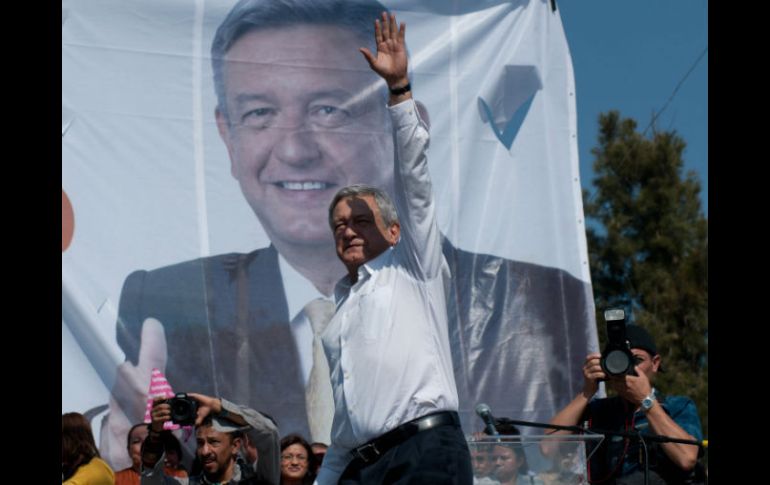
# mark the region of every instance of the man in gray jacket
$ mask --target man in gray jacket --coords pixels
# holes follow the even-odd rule
[[[141,481],[142,485],[165,484],[197,484],[218,483],[278,485],[280,480],[279,452],[280,448],[277,427],[270,418],[248,407],[234,404],[228,401],[199,394],[189,393],[188,397],[198,402],[195,424],[196,446],[196,457],[201,461],[202,471],[200,475],[187,478],[172,477],[164,474],[164,455],[162,437],[164,423],[172,420],[172,408],[167,400],[158,398],[153,403],[149,433],[142,447],[142,470]],[[254,467],[237,462],[245,433],[258,450],[258,458]]]

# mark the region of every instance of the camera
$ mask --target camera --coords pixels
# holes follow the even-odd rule
[[[179,393],[166,401],[171,407],[171,419],[173,423],[183,426],[194,425],[197,416],[198,402],[190,397],[185,393]]]
[[[607,343],[601,355],[600,364],[604,372],[609,376],[632,375],[637,375],[635,369],[635,357],[631,351],[630,344],[626,337],[626,319],[624,309],[614,308],[605,310],[604,315],[607,327]]]

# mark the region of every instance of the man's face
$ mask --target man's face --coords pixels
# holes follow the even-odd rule
[[[392,182],[393,151],[389,118],[381,90],[372,88],[378,79],[357,50],[365,42],[347,29],[330,26],[299,25],[253,31],[240,38],[227,53],[223,69],[228,117],[217,111],[218,128],[230,154],[232,175],[238,180],[244,195],[272,240],[278,239],[290,244],[316,244],[329,242],[326,208],[338,189],[356,183],[364,183],[388,189]]]
[[[400,228],[398,224],[393,224],[386,226],[382,219],[379,208],[373,195],[343,198],[335,206],[332,215],[332,226],[337,254],[349,271],[353,271],[361,265],[375,258],[388,248],[396,243],[400,234]]]
[[[520,464],[520,458],[510,447],[504,446],[495,446],[492,455],[492,459],[494,466],[494,473],[496,478],[501,481],[506,481],[517,475]]]
[[[653,381],[653,376],[657,373],[660,363],[660,355],[652,356],[646,351],[641,349],[633,348],[630,350],[634,357],[636,367],[647,376],[648,380]]]
[[[240,438],[233,439],[230,434],[221,432],[215,431],[212,426],[201,426],[196,429],[196,438],[197,446],[196,453],[201,462],[204,472],[209,479],[213,481],[219,481],[231,471],[234,463],[234,456],[241,444]]]
[[[132,462],[133,468],[139,469],[141,465],[141,448],[142,444],[149,432],[147,426],[136,426],[130,433],[128,447],[128,452]]]

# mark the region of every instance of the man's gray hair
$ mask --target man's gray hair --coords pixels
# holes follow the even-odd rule
[[[380,212],[380,215],[385,226],[388,227],[395,223],[399,223],[397,211],[395,206],[388,194],[383,190],[373,186],[362,184],[355,184],[343,188],[338,191],[334,197],[329,207],[329,224],[334,229],[333,218],[333,211],[339,201],[347,198],[365,196],[373,196]]]
[[[362,42],[374,52],[376,48],[373,38],[373,28],[374,20],[380,17],[381,13],[389,10],[376,0],[241,0],[232,9],[217,30],[211,46],[211,57],[215,88],[219,110],[228,120],[224,83],[224,59],[227,52],[239,38],[250,32],[261,29],[299,25],[333,25],[346,28],[361,37]]]

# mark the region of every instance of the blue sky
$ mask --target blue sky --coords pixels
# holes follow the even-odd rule
[[[619,110],[622,116],[635,118],[641,131],[648,125],[654,113],[663,108],[679,83],[708,45],[708,0],[557,0],[572,57],[576,82],[581,183],[584,188],[591,188],[593,157],[589,151],[596,146],[598,114],[613,109]],[[702,202],[704,213],[708,215],[708,52],[687,77],[657,121],[657,128],[664,130],[674,130],[688,143],[684,153],[685,170],[695,170],[702,185]]]

